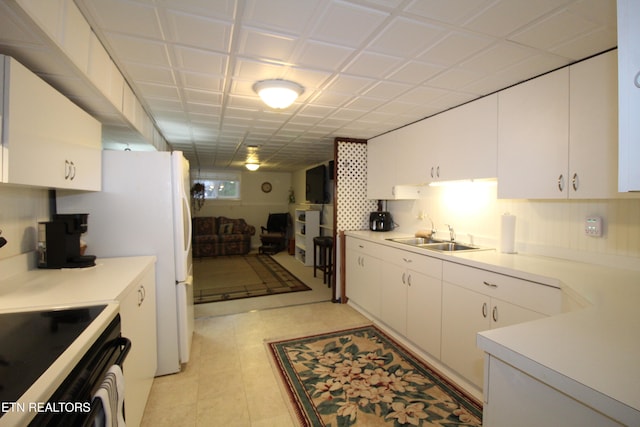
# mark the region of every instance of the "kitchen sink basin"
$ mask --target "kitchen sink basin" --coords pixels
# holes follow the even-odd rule
[[[418,245],[420,247],[431,250],[443,252],[463,251],[480,250],[480,248],[473,246],[458,243],[454,242],[442,242],[440,243],[434,243],[430,244]]]
[[[406,244],[412,246],[440,252],[450,252],[473,251],[486,250],[489,248],[482,248],[475,246],[460,243],[421,237],[402,237],[400,238],[390,238],[386,240],[398,243]]]
[[[418,246],[432,244],[437,243],[441,243],[444,241],[435,239],[420,237],[405,237],[401,238],[391,238],[386,240],[392,241],[398,243],[406,244],[414,246]]]

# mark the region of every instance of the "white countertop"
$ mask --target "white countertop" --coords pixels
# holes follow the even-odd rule
[[[145,269],[155,261],[155,256],[141,256],[137,257],[109,258],[98,258],[94,267],[74,269],[35,269],[15,274],[0,281],[0,310],[6,310],[24,308],[53,307],[86,303],[110,302],[119,299],[126,287],[144,273]]]
[[[155,257],[151,256],[112,258],[97,259],[96,266],[79,269],[34,269],[13,274],[0,280],[0,312],[8,312],[68,308],[92,305],[107,304],[106,308],[63,353],[50,367],[18,400],[28,408],[30,403],[46,402],[110,322],[119,312],[118,298],[130,290],[129,285],[155,263]],[[0,426],[25,425],[35,416],[34,412],[13,411],[7,413],[0,418]]]
[[[408,236],[407,234],[354,231],[345,234],[450,261],[560,287],[566,300],[571,301],[565,313],[540,320],[482,332],[478,336],[478,346],[487,352],[604,413],[629,425],[640,425],[640,286],[640,271],[622,269],[540,256],[517,254],[503,254],[493,250],[450,254],[436,252],[387,241],[388,238]]]

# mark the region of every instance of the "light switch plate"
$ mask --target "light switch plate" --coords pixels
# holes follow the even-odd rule
[[[593,237],[602,237],[602,217],[587,217],[585,220],[585,235]]]

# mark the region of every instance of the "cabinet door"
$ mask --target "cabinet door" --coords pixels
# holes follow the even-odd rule
[[[443,131],[438,133],[441,139],[437,147],[439,175],[436,180],[454,180],[495,178],[497,174],[497,95],[494,94],[445,112],[435,117]]]
[[[441,279],[409,270],[407,297],[406,334],[407,338],[424,350],[439,359],[441,355],[441,338],[442,286]]]
[[[640,3],[636,0],[617,0],[618,53],[619,57],[618,82],[619,106],[619,169],[618,182],[619,192],[640,191],[640,169],[638,165],[640,161],[640,120],[640,72],[640,28],[638,24],[640,17]]]
[[[127,295],[120,301],[121,329],[122,336],[130,339],[132,343],[131,349],[124,363],[123,370],[126,385],[125,392],[125,412],[127,423],[133,425],[139,425],[141,420],[157,367],[156,311],[155,284],[155,271],[152,267],[144,275],[140,281],[131,287]]]
[[[394,199],[393,188],[396,183],[396,165],[397,147],[393,145],[395,142],[393,132],[369,140],[367,144],[367,199]]]
[[[396,178],[394,184],[403,185],[421,185],[430,182],[430,178],[428,172],[428,161],[435,150],[433,148],[435,141],[431,138],[430,131],[431,126],[429,120],[423,120],[423,121],[401,128],[393,132],[395,140],[395,149],[393,154],[396,156]]]
[[[2,140],[3,150],[3,182],[37,186],[90,190],[99,190],[101,185],[101,124],[94,119],[38,77],[12,58],[4,58],[9,67],[5,67],[4,91],[5,105]]]
[[[491,302],[491,329],[495,328],[508,326],[517,324],[546,317],[545,315],[523,307],[503,301],[492,299]]]
[[[569,198],[611,198],[617,196],[617,151],[618,143],[617,54],[616,50],[576,64],[570,67],[570,120],[569,193]]]
[[[570,180],[567,174],[568,157],[569,87],[569,73],[567,68],[562,69],[502,91],[498,95],[498,198],[566,198]]]
[[[406,335],[407,321],[407,295],[410,277],[411,273],[404,268],[391,263],[385,262],[382,271],[381,300],[380,319],[400,334]]]
[[[490,329],[490,298],[482,294],[465,289],[445,281],[442,286],[442,337],[441,360],[468,380],[479,387],[482,387],[483,379],[483,351],[476,346],[476,336],[478,332]]]
[[[380,317],[380,276],[381,270],[380,268],[381,260],[369,255],[362,251],[365,247],[365,243],[357,239],[348,238],[346,244],[346,292],[349,299],[375,317]]]

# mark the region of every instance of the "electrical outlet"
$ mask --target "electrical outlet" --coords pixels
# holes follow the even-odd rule
[[[585,235],[592,237],[602,237],[602,217],[587,217],[585,220]]]

